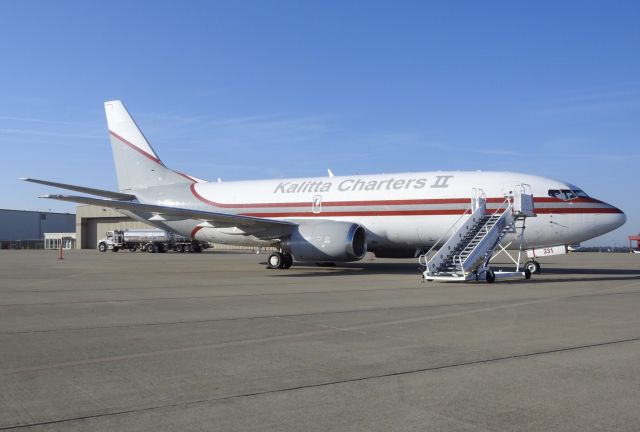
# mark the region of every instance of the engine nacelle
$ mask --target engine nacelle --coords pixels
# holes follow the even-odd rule
[[[367,252],[366,233],[363,227],[355,223],[336,221],[308,221],[297,227],[290,237],[281,243],[282,247],[297,260],[308,261],[339,261],[344,262],[361,260]]]

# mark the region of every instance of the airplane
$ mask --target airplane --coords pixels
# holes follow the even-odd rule
[[[23,180],[91,195],[48,195],[44,198],[113,208],[133,218],[196,240],[234,245],[277,248],[267,259],[268,268],[287,269],[297,260],[322,263],[359,261],[369,251],[382,258],[411,258],[430,247],[468,210],[472,189],[485,191],[488,211],[497,208],[514,185],[529,184],[534,198],[537,217],[527,220],[527,234],[522,240],[522,247],[529,250],[575,244],[598,236],[622,226],[627,218],[620,209],[592,197],[573,184],[541,176],[512,172],[444,171],[336,176],[330,170],[328,177],[273,179],[253,181],[207,181],[167,168],[120,100],[104,102],[118,185],[118,192],[30,178]],[[540,270],[540,262],[531,260],[524,265],[533,273]],[[502,243],[507,245],[514,242],[514,234],[508,234]]]

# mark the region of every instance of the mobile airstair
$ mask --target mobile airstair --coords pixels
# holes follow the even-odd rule
[[[495,250],[501,247],[500,243],[508,233],[515,233],[521,252],[526,218],[535,216],[533,196],[529,185],[517,185],[507,194],[501,204],[495,209],[487,211],[487,198],[481,189],[474,189],[470,207],[434,245],[428,252],[419,256],[419,262],[424,267],[423,276],[424,281],[456,281],[485,280],[490,283],[497,278],[510,278],[521,277],[529,279],[531,274],[528,270],[520,271],[520,255],[519,253],[515,271],[510,272],[500,271],[494,272],[490,267],[490,261]]]

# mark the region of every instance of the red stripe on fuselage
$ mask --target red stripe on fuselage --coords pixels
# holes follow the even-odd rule
[[[613,207],[603,208],[576,208],[564,207],[562,208],[543,208],[535,209],[536,214],[553,214],[551,213],[560,214],[619,214],[624,213],[617,208]]]
[[[461,215],[468,210],[462,209],[440,209],[436,210],[390,210],[368,211],[333,211],[317,213],[309,212],[277,212],[241,213],[240,215],[246,216],[270,218],[322,217],[377,216],[423,216],[446,215]],[[621,211],[615,208],[573,208],[569,209],[561,208],[548,208],[536,210],[536,214],[612,214],[621,213]],[[493,213],[496,210],[488,209],[487,214]]]
[[[443,209],[441,210],[391,210],[357,211],[333,211],[317,213],[309,212],[296,212],[268,213],[240,213],[244,216],[261,217],[328,217],[351,216],[407,216],[430,215],[451,215],[462,214],[467,210],[463,209]]]
[[[195,183],[190,185],[190,189],[192,194],[199,200],[211,206],[222,208],[262,208],[291,207],[307,207],[311,205],[309,202],[281,203],[256,203],[250,204],[246,203],[232,204],[227,204],[211,201],[204,197],[195,190]]]

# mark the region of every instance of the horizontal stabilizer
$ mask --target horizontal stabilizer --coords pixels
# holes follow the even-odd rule
[[[123,193],[92,188],[81,186],[67,184],[49,181],[30,178],[21,178],[19,180],[51,186],[63,189],[72,190],[77,192],[88,193],[88,194],[100,196],[108,198],[126,201],[136,199],[135,195],[127,194]]]
[[[291,231],[297,224],[285,221],[230,214],[187,209],[165,206],[149,204],[143,204],[126,201],[119,201],[81,196],[55,195],[46,195],[39,198],[43,198],[59,200],[106,207],[140,213],[149,213],[157,215],[165,215],[170,216],[174,221],[176,217],[181,217],[184,219],[195,219],[217,223],[231,224],[235,226],[250,226],[268,228],[279,228],[283,233]]]

